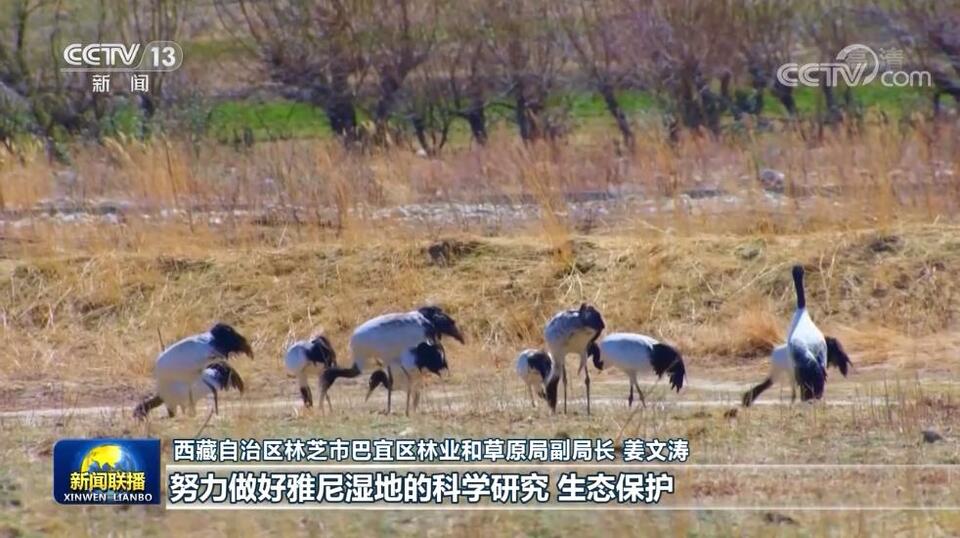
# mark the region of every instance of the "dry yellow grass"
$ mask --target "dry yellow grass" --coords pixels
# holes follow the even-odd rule
[[[65,252],[59,255],[2,263],[0,277],[5,296],[0,312],[0,335],[6,343],[0,355],[0,374],[7,380],[0,401],[7,407],[29,407],[39,385],[71,398],[96,398],[80,394],[79,388],[100,384],[126,389],[146,386],[159,328],[167,342],[206,329],[214,319],[229,321],[250,337],[261,359],[243,367],[266,379],[281,379],[280,358],[285,344],[323,328],[343,356],[349,332],[361,321],[382,313],[436,301],[452,312],[469,335],[469,346],[452,354],[455,368],[488,367],[492,358],[507,368],[517,349],[541,343],[542,324],[555,310],[588,301],[599,306],[611,330],[637,330],[677,344],[698,369],[755,363],[783,338],[793,303],[789,266],[798,260],[809,267],[809,291],[814,317],[823,329],[847,342],[857,362],[897,369],[950,371],[957,367],[960,238],[954,226],[916,226],[885,231],[882,238],[896,238],[896,248],[877,251],[878,235],[875,231],[831,232],[771,237],[759,242],[734,236],[627,238],[603,235],[573,236],[568,247],[571,258],[558,257],[555,248],[538,237],[482,238],[463,236],[446,240],[447,256],[442,261],[429,255],[431,241],[380,241],[357,246],[331,241],[279,248],[204,249],[141,245],[134,251]],[[51,385],[51,370],[68,368],[72,375]]]
[[[302,141],[257,145],[248,152],[163,139],[145,144],[120,140],[80,150],[70,171],[48,164],[36,150],[22,164],[8,158],[0,161],[0,194],[10,217],[0,229],[0,411],[104,404],[128,409],[148,390],[159,328],[166,343],[225,319],[251,339],[258,359],[237,364],[250,385],[242,403],[214,422],[212,436],[396,435],[410,427],[415,435],[615,435],[627,421],[623,379],[615,372],[598,373],[599,419],[575,415],[544,421],[537,412],[497,405],[523,398],[511,371],[517,350],[541,343],[543,322],[556,310],[590,300],[602,310],[610,330],[642,331],[677,345],[688,362],[694,405],[645,412],[626,429],[640,435],[685,435],[695,441],[695,461],[781,461],[957,463],[954,441],[927,447],[918,444],[918,427],[930,426],[955,435],[956,387],[937,380],[960,372],[960,230],[954,218],[960,194],[953,172],[957,143],[951,127],[919,125],[908,131],[869,122],[857,139],[829,131],[817,145],[790,131],[733,142],[691,137],[671,147],[650,133],[633,157],[613,157],[604,144],[521,147],[495,136],[487,149],[463,149],[431,161],[398,151],[360,156],[326,142]],[[211,517],[148,510],[63,512],[48,503],[49,446],[56,438],[73,435],[193,435],[197,421],[158,421],[144,430],[123,411],[101,419],[83,416],[41,423],[2,418],[0,478],[22,486],[24,505],[0,516],[0,531],[50,535],[194,533],[201,522],[207,535],[247,535],[271,532],[311,534],[475,534],[480,525],[494,526],[498,536],[567,534],[581,532],[635,533],[638,525],[672,535],[947,534],[959,524],[954,513],[794,514],[800,525],[769,523],[763,514],[739,513],[613,515],[603,519],[584,514],[426,514],[410,516],[238,515]],[[281,368],[281,353],[288,342],[324,330],[343,357],[349,332],[364,318],[429,302],[441,303],[468,334],[468,346],[449,346],[454,377],[446,390],[462,392],[464,408],[434,402],[421,417],[336,413],[331,419],[251,405],[258,400],[296,396]],[[756,408],[732,421],[712,403],[736,404],[739,390],[762,379],[770,347],[782,340],[793,302],[789,265],[805,263],[813,316],[826,333],[840,336],[856,364],[850,381],[831,375],[827,399],[850,399],[853,406],[807,410],[786,406]],[[400,218],[390,208],[399,204],[473,202],[493,199],[521,202],[538,216],[520,221],[446,219],[439,222]],[[684,495],[721,502],[791,493],[781,475],[756,480],[754,492],[735,477],[690,477]],[[887,502],[882,493],[916,485],[907,477],[837,476],[805,491],[822,502],[839,503],[838,490],[865,502]],[[585,191],[617,192],[620,187],[641,188],[654,211],[572,216],[566,196]],[[141,206],[116,219],[75,221],[29,215],[41,198],[58,196],[84,207],[110,197]],[[764,166],[784,171],[791,196],[770,198],[755,179]],[[740,204],[698,203],[691,192],[717,188]],[[920,502],[938,493],[939,474],[930,486],[905,490],[907,500]],[[335,402],[361,405],[358,385],[345,383]],[[661,384],[650,393],[651,401],[672,401]]]

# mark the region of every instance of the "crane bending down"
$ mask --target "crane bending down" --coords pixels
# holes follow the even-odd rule
[[[577,354],[580,358],[579,372],[584,371],[587,402],[587,414],[591,414],[590,378],[587,362],[587,357],[592,357],[595,365],[599,368],[599,349],[596,342],[605,326],[602,316],[596,308],[583,302],[579,308],[562,311],[549,320],[544,329],[544,335],[548,351],[553,361],[553,366],[550,376],[550,380],[559,375],[563,385],[564,405],[564,413],[567,413],[567,376],[565,366],[565,359],[568,354]]]
[[[400,370],[399,363],[404,354],[422,342],[433,343],[439,342],[444,334],[462,343],[466,342],[454,320],[440,308],[435,306],[428,306],[409,312],[383,315],[364,322],[354,330],[349,343],[352,365],[348,368],[335,367],[327,369],[322,375],[320,397],[324,398],[332,385],[339,377],[352,378],[356,377],[376,363],[383,368],[391,382],[388,386],[387,412],[390,413],[392,398],[392,378],[394,369]]]
[[[233,354],[246,354],[252,359],[254,355],[248,341],[231,326],[223,323],[217,323],[209,331],[182,339],[161,352],[155,361],[154,374],[157,385],[157,394],[146,399],[135,409],[135,415],[140,416],[162,402],[168,402],[168,412],[171,404],[175,410],[185,398],[187,408],[193,409],[195,400],[195,390],[199,383],[206,386],[214,399],[214,409],[218,412],[217,385],[204,375],[209,366],[220,363],[235,373],[234,369],[225,363]]]
[[[182,382],[173,382],[166,392],[167,401],[157,395],[148,398],[139,404],[134,412],[135,418],[144,419],[151,410],[161,405],[166,405],[169,418],[175,417],[178,408],[190,416],[195,416],[195,397],[205,397],[210,394],[214,400],[214,411],[218,413],[218,392],[234,389],[242,393],[245,388],[243,380],[238,372],[231,366],[225,363],[215,363],[203,370],[200,378],[195,381],[191,387]]]
[[[516,371],[519,378],[524,382],[533,407],[536,407],[536,401],[534,397],[534,390],[537,396],[545,400],[554,412],[557,404],[557,391],[560,378],[556,376],[551,379],[550,374],[553,368],[553,361],[548,353],[540,349],[530,349],[522,350],[516,361]]]
[[[421,394],[427,372],[440,376],[449,369],[444,350],[439,342],[434,343],[422,342],[414,348],[402,354],[397,365],[405,375],[391,376],[383,369],[375,371],[370,377],[368,391],[365,400],[369,398],[378,386],[384,386],[388,391],[399,390],[406,392],[406,414],[409,414],[412,399],[414,411],[418,408]]]
[[[288,374],[297,378],[300,391],[305,407],[309,408],[313,406],[312,394],[308,384],[308,377],[316,374],[322,393],[322,374],[328,369],[336,366],[336,353],[330,341],[324,335],[319,335],[310,340],[304,340],[293,343],[286,351],[284,363]],[[328,407],[333,408],[328,395],[325,394]],[[318,402],[322,408],[322,401]]]

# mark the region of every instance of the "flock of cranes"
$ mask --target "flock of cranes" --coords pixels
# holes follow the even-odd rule
[[[339,367],[334,348],[325,336],[296,342],[287,349],[284,362],[288,374],[296,378],[305,407],[312,407],[314,400],[309,384],[311,377],[318,380],[318,406],[325,402],[332,408],[328,392],[339,377],[353,378],[372,370],[366,398],[382,385],[387,390],[387,414],[391,411],[393,391],[398,390],[406,393],[406,412],[417,408],[426,375],[442,376],[449,370],[442,339],[445,335],[465,344],[465,339],[453,319],[439,307],[429,306],[408,312],[387,314],[368,320],[356,328],[350,339],[351,366]],[[563,412],[567,413],[567,355],[579,356],[578,376],[583,372],[588,416],[591,412],[590,371],[588,359],[598,371],[611,366],[627,375],[629,386],[628,407],[634,404],[634,390],[642,405],[646,402],[637,378],[641,374],[652,374],[662,379],[666,375],[672,388],[679,392],[687,375],[684,361],[678,349],[643,334],[620,332],[600,337],[606,326],[600,311],[585,302],[577,308],[559,312],[548,321],[544,330],[545,349],[524,349],[516,359],[516,372],[525,385],[533,406],[539,396],[555,413],[559,402],[559,385],[563,385]],[[248,341],[229,325],[218,323],[205,333],[185,338],[162,351],[155,362],[156,392],[138,405],[133,414],[142,419],[154,408],[164,405],[172,418],[178,410],[193,415],[197,399],[213,396],[213,412],[218,412],[218,392],[229,389],[244,390],[242,378],[226,360],[237,354],[254,355]],[[797,264],[792,271],[796,292],[796,309],[788,329],[787,341],[772,352],[770,376],[743,395],[742,404],[747,407],[776,381],[790,382],[794,399],[799,388],[802,401],[822,399],[829,365],[836,366],[845,377],[851,362],[839,341],[820,332],[806,308],[803,267]]]

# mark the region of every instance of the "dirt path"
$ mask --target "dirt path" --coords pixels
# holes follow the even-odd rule
[[[74,417],[90,417],[115,418],[132,416],[132,405],[120,406],[99,406],[64,408],[47,408],[0,412],[0,421],[8,419],[34,421],[45,419],[60,419]],[[651,409],[686,408],[733,408],[739,406],[739,396],[729,398],[662,400],[652,401],[648,396],[648,405]],[[288,407],[292,410],[301,410],[302,402],[297,399],[277,398],[279,399],[220,402],[221,414],[238,409],[268,409]],[[432,409],[457,410],[466,409],[472,403],[460,401],[462,393],[452,392],[430,391],[421,405],[421,411],[428,412]],[[824,400],[821,404],[833,407],[848,407],[854,405],[875,405],[885,403],[880,398],[839,398]],[[626,407],[626,397],[594,396],[592,400],[593,405],[603,408]],[[498,401],[493,407],[500,409],[530,407],[527,398],[519,396],[508,401]],[[753,404],[761,406],[790,405],[789,397],[781,400],[775,391]],[[356,398],[333,398],[333,408],[354,407]],[[362,404],[375,411],[385,406],[385,395]],[[583,397],[570,398],[567,404],[575,410],[586,403]],[[404,394],[394,399],[394,413],[403,413]],[[198,415],[207,414],[207,408],[201,404]],[[162,410],[156,410],[153,417],[166,416]]]

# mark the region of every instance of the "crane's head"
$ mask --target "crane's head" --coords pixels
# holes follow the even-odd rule
[[[217,323],[209,331],[212,337],[212,344],[224,357],[228,357],[232,354],[237,353],[247,354],[251,359],[254,357],[253,351],[248,341],[231,326],[224,323]]]
[[[439,307],[435,306],[426,306],[417,310],[431,325],[429,337],[434,340],[438,341],[443,334],[451,337],[464,344],[465,340],[454,320]]]

